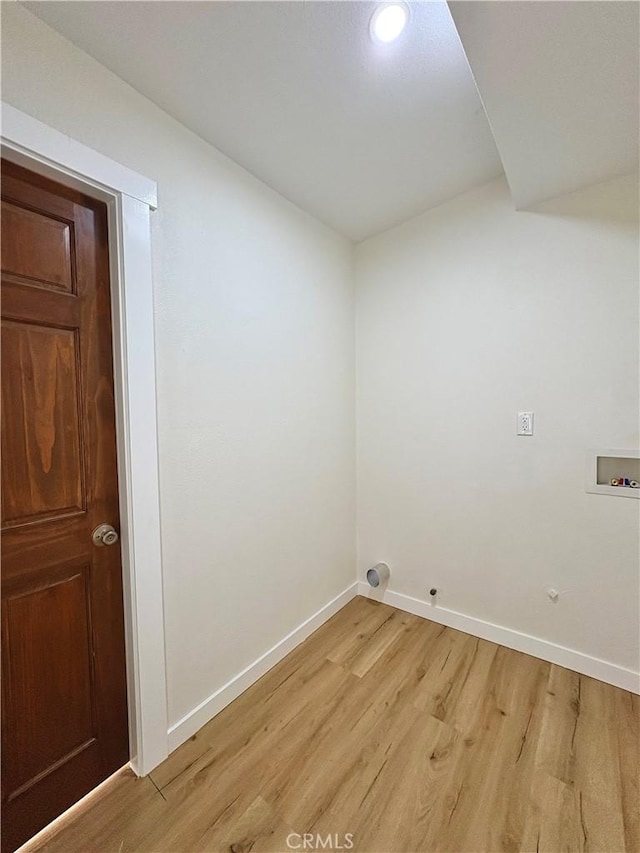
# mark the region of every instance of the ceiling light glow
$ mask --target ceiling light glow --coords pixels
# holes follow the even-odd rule
[[[372,39],[376,42],[386,44],[391,42],[397,39],[405,28],[409,17],[409,11],[408,6],[404,3],[386,3],[379,6],[375,11],[372,16],[370,24],[370,32]]]

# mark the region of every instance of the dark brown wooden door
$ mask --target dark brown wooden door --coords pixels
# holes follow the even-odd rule
[[[120,544],[96,546],[91,533],[102,522],[119,529],[106,206],[4,161],[2,165],[2,278],[1,283],[2,427],[2,847],[7,852],[21,844],[128,760],[128,743]]]

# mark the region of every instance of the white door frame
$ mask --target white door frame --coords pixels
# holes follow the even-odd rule
[[[158,207],[156,183],[2,102],[2,155],[7,159],[105,202],[108,206],[119,488],[120,498],[129,717],[130,763],[136,775],[145,775],[168,756],[168,733],[157,439],[156,392],[150,213]]]

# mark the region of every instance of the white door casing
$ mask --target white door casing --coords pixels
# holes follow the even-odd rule
[[[2,102],[2,157],[107,203],[108,209],[118,458],[129,716],[130,764],[136,775],[144,776],[168,756],[168,730],[159,493],[152,268],[150,216],[157,207],[156,183]]]

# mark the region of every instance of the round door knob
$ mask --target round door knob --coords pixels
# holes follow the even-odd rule
[[[100,546],[109,546],[114,544],[118,541],[119,537],[117,532],[113,526],[105,523],[95,528],[92,534],[92,538],[95,545]]]

